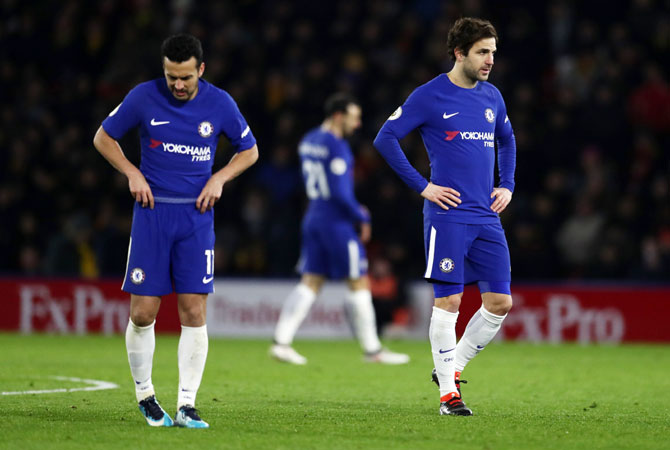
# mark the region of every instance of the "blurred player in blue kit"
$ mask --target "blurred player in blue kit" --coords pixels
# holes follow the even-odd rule
[[[201,42],[191,35],[179,34],[167,38],[161,46],[164,77],[140,84],[130,91],[120,105],[109,114],[95,135],[94,145],[112,166],[127,176],[131,194],[136,199],[123,290],[131,294],[130,317],[126,333],[126,348],[140,410],[150,426],[173,426],[173,421],[156,400],[152,379],[152,363],[155,344],[154,326],[162,297],[176,290],[179,316],[182,327],[178,348],[179,387],[174,424],[190,428],[208,428],[208,424],[200,418],[195,407],[195,399],[203,375],[208,349],[206,322],[206,302],[208,294],[213,292],[214,264],[214,203],[220,199],[224,185],[251,166],[258,158],[256,140],[232,97],[226,92],[201,79],[205,68]],[[117,141],[132,128],[139,128],[142,158],[139,169],[127,159]],[[236,152],[226,166],[212,174],[214,156],[220,135],[226,136]]]
[[[424,237],[426,260],[425,279],[433,284],[435,301],[432,313],[429,335],[435,368],[432,376],[440,390],[440,414],[469,416],[473,413],[463,402],[460,392],[460,375],[467,363],[479,353],[495,336],[512,304],[510,288],[511,270],[509,251],[499,216],[513,198],[516,147],[512,128],[501,93],[487,81],[493,65],[498,41],[496,30],[490,22],[474,18],[458,19],[449,32],[447,42],[448,54],[455,62],[452,70],[417,88],[383,125],[374,142],[375,146],[404,182],[424,197]],[[415,128],[420,132],[430,160],[431,174],[429,182],[412,167],[398,142]],[[463,335],[457,345],[455,329],[464,284],[478,282],[483,305],[469,321]],[[495,144],[498,150],[499,185],[494,188]]]
[[[333,94],[325,103],[325,119],[321,126],[310,130],[300,142],[298,148],[309,205],[302,222],[302,245],[298,270],[302,275],[301,280],[285,301],[275,330],[274,343],[270,349],[270,355],[281,361],[300,365],[307,364],[307,359],[296,351],[291,345],[296,332],[312,306],[326,279],[347,279],[349,289],[345,299],[346,312],[364,353],[365,361],[389,364],[404,364],[410,360],[406,354],[395,353],[383,348],[377,334],[375,316],[367,275],[367,262],[364,244],[368,242],[371,236],[370,216],[367,210],[357,202],[354,192],[353,170],[354,156],[345,138],[351,136],[361,124],[361,108],[353,98],[345,94]]]

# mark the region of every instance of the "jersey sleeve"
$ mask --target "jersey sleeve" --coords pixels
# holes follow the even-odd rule
[[[421,126],[425,121],[425,107],[426,97],[417,88],[407,99],[387,120],[382,127],[376,137],[373,144],[391,167],[401,178],[406,184],[419,193],[423,192],[428,184],[427,180],[410,164],[399,143],[409,132]]]
[[[240,111],[234,99],[227,92],[222,92],[223,98],[223,107],[221,113],[222,119],[222,129],[223,133],[228,139],[237,153],[251,148],[256,144],[256,140],[249,126]]]
[[[515,185],[514,177],[516,162],[516,144],[512,126],[507,113],[505,104],[501,94],[498,91],[498,111],[495,129],[495,134],[498,147],[498,161],[499,177],[500,181],[499,186],[506,188],[513,192]]]
[[[351,154],[348,144],[341,142],[333,146],[333,157],[328,161],[327,174],[328,181],[331,191],[331,199],[337,203],[345,210],[347,214],[355,223],[370,222],[370,218],[369,214],[358,202],[355,197],[354,186],[352,174],[352,167],[349,167],[351,159],[346,156]]]
[[[129,92],[121,103],[113,110],[109,114],[102,122],[102,126],[109,136],[116,140],[122,138],[129,130],[138,126],[141,118],[139,105],[142,103],[142,90],[140,86],[137,86]]]

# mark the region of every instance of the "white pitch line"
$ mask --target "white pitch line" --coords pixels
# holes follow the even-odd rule
[[[10,391],[6,392],[0,392],[0,395],[16,395],[39,394],[59,393],[83,391],[90,391],[114,389],[119,387],[117,384],[105,381],[79,378],[74,377],[52,376],[50,378],[62,381],[78,382],[91,384],[92,386],[81,387],[77,388],[64,388],[45,390]]]

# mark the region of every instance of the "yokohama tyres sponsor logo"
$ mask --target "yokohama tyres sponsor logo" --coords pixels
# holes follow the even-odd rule
[[[153,149],[162,146],[164,152],[188,155],[192,157],[191,162],[199,161],[209,161],[211,158],[211,150],[210,146],[201,146],[203,147],[189,145],[170,143],[163,142],[152,139],[150,139],[151,142],[149,147]]]
[[[494,132],[466,131],[443,131],[447,135],[443,140],[450,141],[454,139],[460,135],[461,140],[477,140],[494,141]]]

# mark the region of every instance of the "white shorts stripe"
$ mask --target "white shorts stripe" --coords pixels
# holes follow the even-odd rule
[[[124,276],[124,280],[122,286],[122,290],[125,289],[125,284],[127,279],[128,273],[129,260],[131,251],[132,241],[132,236],[129,241],[128,251],[127,258],[126,266]]]
[[[431,230],[429,244],[428,255],[427,266],[426,271],[423,278],[430,278],[432,274],[432,269],[434,261],[434,255],[436,235],[436,229],[431,226]]]
[[[349,263],[349,279],[356,279],[360,278],[360,269],[359,265],[360,259],[360,254],[358,245],[355,240],[350,240],[347,245],[348,249]]]

